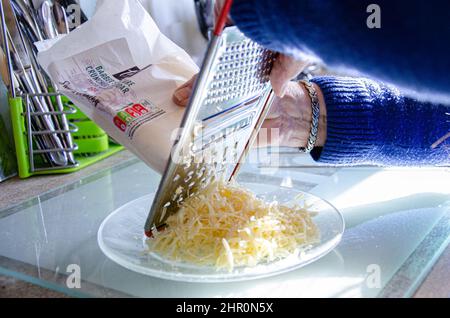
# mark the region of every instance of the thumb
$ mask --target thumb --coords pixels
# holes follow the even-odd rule
[[[190,80],[176,89],[172,97],[173,102],[177,105],[183,107],[187,106],[188,103],[190,98],[197,75],[194,75]]]

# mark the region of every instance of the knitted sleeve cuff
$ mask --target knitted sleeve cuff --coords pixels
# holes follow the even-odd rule
[[[324,96],[327,109],[327,136],[326,143],[323,148],[314,150],[311,154],[314,160],[329,165],[343,165],[376,164],[374,157],[380,153],[379,145],[380,135],[379,129],[377,129],[374,113],[377,109],[379,87],[374,87],[372,82],[368,80],[356,78],[336,77],[319,77],[312,80],[319,86]]]

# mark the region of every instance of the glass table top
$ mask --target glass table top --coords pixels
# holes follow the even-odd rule
[[[126,296],[149,297],[372,297],[412,296],[417,288],[450,240],[450,168],[389,169],[373,168],[322,168],[309,166],[308,158],[287,152],[282,155],[281,169],[263,165],[245,165],[238,178],[248,182],[261,182],[289,187],[293,185],[328,200],[344,214],[347,228],[341,243],[334,251],[318,261],[298,270],[274,277],[247,282],[212,284],[200,284],[169,281],[146,276],[125,269],[106,258],[97,244],[97,231],[104,218],[124,204],[155,191],[161,177],[137,159],[133,159],[27,201],[17,206],[0,211],[0,274],[10,276],[77,297],[103,297]],[[81,277],[80,285],[74,284],[72,273],[79,270]]]

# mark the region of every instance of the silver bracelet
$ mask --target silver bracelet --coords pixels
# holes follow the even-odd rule
[[[316,92],[315,88],[309,80],[303,80],[298,83],[303,84],[307,91],[311,100],[312,112],[312,117],[310,134],[308,140],[306,147],[300,147],[300,151],[303,153],[310,153],[314,148],[317,140],[320,115],[319,99]]]

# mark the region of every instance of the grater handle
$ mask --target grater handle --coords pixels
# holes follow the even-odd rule
[[[227,20],[230,12],[233,1],[234,0],[226,0],[223,7],[221,12],[217,20],[215,27],[214,32],[213,32],[215,36],[220,36],[226,25]]]

